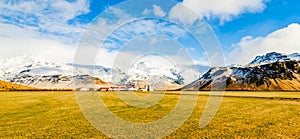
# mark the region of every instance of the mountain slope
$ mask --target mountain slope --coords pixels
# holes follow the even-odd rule
[[[209,90],[213,89],[218,90],[258,90],[265,91],[263,90],[276,91],[300,91],[300,60],[292,60],[287,56],[281,55],[283,54],[277,55],[274,59],[274,53],[272,54],[268,54],[262,57],[258,57],[248,65],[243,66],[221,67],[212,68],[205,74],[200,78],[194,82],[181,88],[187,90]],[[298,54],[292,54],[295,56]],[[269,55],[271,57],[265,57]],[[276,62],[273,62],[275,58]],[[295,59],[298,57],[294,57]],[[280,56],[281,58],[277,57]]]
[[[89,87],[94,86],[98,87],[102,85],[110,84],[102,80],[104,79],[109,81],[112,77],[111,72],[118,73],[118,72],[111,69],[99,66],[79,65],[75,64],[55,63],[46,61],[37,57],[23,55],[25,56],[20,56],[9,59],[0,67],[0,76],[1,80],[4,80],[8,82],[44,89],[73,89],[76,87],[88,86]]]
[[[24,86],[17,84],[15,84],[3,81],[0,80],[0,91],[9,91],[16,90],[14,91],[21,90],[33,90],[36,88]]]

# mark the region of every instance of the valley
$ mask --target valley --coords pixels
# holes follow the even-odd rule
[[[177,104],[182,95],[185,106],[178,109],[183,112],[185,108],[192,105],[193,100],[197,100],[196,105],[188,119],[177,130],[164,138],[293,138],[297,138],[300,134],[299,120],[300,113],[299,109],[300,103],[300,75],[299,54],[293,54],[289,56],[277,53],[269,53],[263,56],[257,56],[251,63],[244,65],[234,65],[223,67],[202,68],[203,75],[191,83],[184,83],[185,78],[181,71],[166,67],[162,70],[143,63],[142,69],[136,68],[130,74],[116,68],[106,68],[102,66],[51,63],[27,56],[22,56],[8,61],[0,69],[1,78],[0,85],[0,127],[1,133],[0,138],[88,138],[109,138],[97,130],[86,118],[76,97],[78,93],[98,95],[95,99],[102,99],[109,111],[120,118],[130,122],[145,123],[156,121],[169,114]],[[218,99],[221,103],[216,114],[205,128],[199,128],[199,123],[209,100]],[[148,108],[140,108],[132,106],[121,100],[125,98],[134,102],[149,104],[156,98],[159,102]],[[136,95],[143,99],[138,101],[131,96]],[[164,89],[174,91],[159,91],[158,85]],[[151,99],[145,99],[151,94]],[[108,124],[107,128],[114,128]]]

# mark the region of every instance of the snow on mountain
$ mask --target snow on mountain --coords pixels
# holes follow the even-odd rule
[[[72,88],[74,79],[79,79],[80,81],[75,82],[82,83],[88,83],[84,80],[90,80],[90,77],[101,78],[108,80],[112,78],[111,71],[110,69],[99,66],[91,66],[71,64],[59,63],[55,63],[46,61],[38,57],[33,56],[29,56],[23,55],[6,60],[4,64],[0,68],[0,75],[1,79],[7,81],[15,83],[20,84],[36,87],[45,88],[56,88],[54,87],[63,88]],[[93,83],[93,81],[89,81],[89,85]]]
[[[295,53],[288,55],[288,58],[292,60],[300,60],[300,53]]]
[[[178,78],[170,71],[177,69],[172,65],[160,62],[148,61],[140,61],[142,62],[138,62],[132,65],[127,73],[127,74],[129,77],[128,79],[129,81],[134,80],[150,80],[152,76],[153,77],[156,76],[170,78],[170,79],[174,79]]]
[[[25,73],[29,75],[53,75],[57,74],[72,75],[72,67],[70,67],[66,65],[58,63],[55,63],[47,62],[40,58],[33,56],[28,56],[22,55],[24,56],[20,56],[16,57],[6,60],[4,64],[1,67],[1,71],[4,72],[4,76],[5,78],[7,74],[9,76],[16,75],[21,73]]]
[[[232,73],[232,69],[228,67],[216,67],[212,68],[200,78],[190,84],[187,85],[180,89],[187,90],[200,90],[198,89],[210,90],[212,86],[212,84],[214,84],[214,88],[217,89],[223,90],[225,88],[224,83],[226,83],[227,78],[230,77],[231,73]]]
[[[191,90],[208,90],[212,89],[227,90],[282,90],[291,91],[300,90],[300,67],[299,54],[295,53],[290,55],[285,55],[273,52],[274,53],[269,53],[263,56],[259,56],[254,59],[250,64],[242,66],[241,65],[237,66],[220,67],[216,67],[212,68],[200,78],[192,83],[183,87],[182,89]]]
[[[180,85],[191,82],[199,77],[199,72],[189,67],[180,66],[175,66],[169,63],[158,61],[145,60],[139,61],[131,65],[129,69],[123,71],[118,68],[108,68],[101,66],[72,64],[70,63],[56,63],[47,61],[38,57],[33,56],[29,56],[23,55],[6,60],[4,64],[0,68],[0,76],[1,80],[9,81],[14,83],[43,88],[57,88],[55,87],[64,88],[72,88],[74,84],[73,83],[82,85],[83,84],[91,84],[93,83],[92,79],[101,79],[103,82],[122,85],[123,84],[135,84],[138,82],[143,82],[146,84],[150,84],[163,85],[167,86],[176,84]],[[202,70],[206,70],[209,68],[200,66],[198,67]]]
[[[178,68],[169,63],[160,61],[159,62],[142,59],[138,61],[132,65],[130,67],[126,73],[127,77],[128,77],[125,82],[125,84],[139,84],[137,83],[144,84],[149,84],[155,86],[155,88],[160,89],[164,89],[168,86],[175,85],[173,84],[182,85],[183,83],[183,77],[179,74],[181,73],[177,72]]]
[[[131,65],[129,69],[126,73],[128,75],[128,79],[127,82],[131,83],[139,81],[143,81],[147,83],[160,85],[165,84],[163,85],[168,86],[174,84],[182,85],[190,83],[198,78],[199,78],[199,74],[205,73],[209,69],[207,66],[193,65],[182,65],[174,63],[165,58],[162,58],[158,56],[152,56],[150,57],[144,57],[135,61],[135,63]]]
[[[298,53],[294,53],[290,55],[287,55],[275,52],[270,52],[272,53],[268,53],[265,55],[261,56],[257,56],[254,60],[249,63],[252,64],[258,64],[267,63],[271,63],[279,61],[279,62],[291,60],[300,60],[300,54]]]

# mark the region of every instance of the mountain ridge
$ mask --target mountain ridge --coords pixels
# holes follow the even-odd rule
[[[24,56],[15,57],[7,60],[0,68],[0,79],[6,81],[18,84],[39,88],[47,89],[58,88],[73,89],[85,87],[90,88],[98,88],[104,86],[111,86],[118,85],[131,84],[141,80],[145,82],[154,82],[159,85],[163,84],[168,85],[180,84],[181,77],[179,72],[175,70],[171,70],[172,68],[166,66],[163,70],[147,65],[143,65],[141,69],[137,69],[141,67],[139,67],[128,73],[126,73],[117,68],[109,68],[101,66],[95,65],[83,65],[71,63],[57,63],[46,61],[36,57],[23,55]],[[157,81],[160,79],[159,83]],[[145,70],[146,72],[142,71]]]
[[[248,64],[244,65],[235,65],[224,67],[215,67],[211,68],[199,78],[189,84],[182,86],[184,79],[179,70],[165,66],[162,70],[157,69],[156,66],[148,62],[140,62],[133,66],[128,73],[116,68],[107,68],[102,66],[92,65],[82,65],[70,63],[55,63],[42,60],[32,56],[21,56],[7,60],[0,68],[0,79],[6,81],[35,88],[50,89],[56,88],[69,89],[73,89],[85,87],[88,88],[95,88],[111,86],[115,86],[127,84],[131,85],[138,84],[155,84],[157,88],[163,89],[166,86],[173,86],[167,88],[173,89],[180,88],[184,90],[209,90],[213,89],[218,90],[266,90],[270,91],[281,90],[287,91],[292,90],[300,90],[300,68],[299,64],[300,58],[300,53],[294,53],[289,55],[273,52],[260,56],[258,56]],[[158,68],[163,66],[158,63]],[[208,67],[201,67],[204,69]]]
[[[251,62],[243,66],[216,67],[212,68],[200,78],[192,83],[181,88],[183,90],[234,90],[239,91],[243,90],[254,91],[300,91],[300,56],[297,52],[291,55],[285,55],[273,52],[267,54],[263,56],[258,56]]]
[[[272,63],[278,61],[283,61],[296,60],[300,60],[300,55],[299,53],[295,53],[288,55],[276,52],[272,52],[268,53],[264,55],[260,56],[256,56],[256,58],[248,64],[255,64]]]

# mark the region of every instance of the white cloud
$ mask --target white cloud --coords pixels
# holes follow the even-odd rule
[[[89,24],[90,25],[86,27],[84,36],[82,36],[81,41],[85,43],[84,45],[90,47],[97,47],[113,32],[118,30],[118,28],[122,26],[129,21],[137,20],[135,19],[137,18],[132,17],[128,14],[123,11],[123,10],[116,8],[110,7],[106,12],[110,14],[110,16],[105,18],[104,17],[100,17],[93,22]],[[120,39],[126,39],[124,38],[120,37],[122,38]],[[114,21],[112,20],[110,19],[114,19]]]
[[[188,8],[180,3],[178,4],[177,4],[171,9],[169,14],[169,18],[172,20],[178,21],[184,24],[190,24],[194,23],[194,21],[198,19],[199,17],[200,19],[199,15],[198,15],[194,13]]]
[[[254,13],[261,12],[266,8],[265,3],[269,0],[183,0],[182,5],[183,5],[192,10],[196,13],[201,17],[205,17],[209,19],[220,19],[221,24],[226,21],[229,21],[241,14],[246,13]],[[187,22],[190,22],[193,18],[195,16],[189,17],[189,16],[193,15],[189,13],[184,13],[180,12],[183,8],[178,5],[177,5],[171,10],[170,14],[172,17],[176,17],[187,18]]]
[[[179,26],[175,24],[167,22],[163,22],[156,20],[140,20],[132,17],[123,11],[119,9],[112,8],[110,12],[113,19],[119,19],[113,22],[108,22],[110,19],[100,18],[94,23],[88,27],[87,37],[85,37],[87,42],[85,46],[89,46],[83,49],[87,49],[79,52],[83,53],[80,63],[86,63],[93,64],[93,59],[85,59],[86,55],[90,55],[92,53],[97,50],[96,46],[99,46],[100,42],[106,40],[101,51],[97,54],[96,63],[100,63],[108,67],[112,66],[116,56],[123,57],[118,60],[122,62],[118,63],[115,63],[115,65],[121,65],[133,57],[137,57],[140,53],[148,49],[146,46],[150,45],[154,47],[156,51],[158,49],[155,44],[162,44],[166,38],[168,36],[175,40],[181,37],[186,37],[187,31]],[[144,41],[137,41],[141,39],[146,35],[157,35],[164,36],[166,37],[153,38],[146,37]],[[171,57],[169,51],[172,51],[169,49],[165,49],[165,47],[162,47],[159,52],[163,53]],[[177,58],[179,59],[175,61],[182,60],[181,64],[190,65],[194,64],[191,60],[191,62]],[[129,41],[130,47],[125,50],[120,46],[128,45]],[[106,38],[108,34],[111,37]],[[113,49],[115,51],[108,51]],[[148,44],[143,44],[147,42]],[[179,55],[183,53],[179,53]],[[142,42],[144,43],[137,43]],[[144,48],[140,47],[143,46]]]
[[[89,0],[78,0],[74,2],[62,1],[60,0],[28,1],[17,0],[13,2],[0,1],[0,15],[0,19],[2,23],[15,25],[21,27],[39,32],[44,35],[49,35],[67,36],[75,40],[68,40],[70,43],[79,38],[84,29],[84,25],[80,24],[71,24],[68,22],[76,17],[76,16],[90,12],[89,11]],[[7,32],[1,32],[1,34],[5,34]]]
[[[0,1],[0,61],[16,56],[23,55],[35,55],[42,58],[56,62],[73,62],[75,48],[85,28],[85,25],[79,23],[71,24],[68,22],[79,15],[84,14],[89,12],[89,0],[77,0],[72,2],[59,0],[47,0],[41,1],[37,0],[27,1],[17,0],[15,1]]]
[[[74,2],[69,2],[60,0],[52,3],[51,6],[55,9],[61,9],[59,10],[58,11],[63,14],[58,16],[61,16],[65,18],[63,19],[72,19],[77,16],[82,14],[90,12],[89,11],[89,1],[85,0],[77,0]]]
[[[152,12],[148,9],[145,9],[142,14],[145,15],[147,15],[151,13]]]
[[[84,14],[89,12],[89,0],[78,0],[71,2],[59,0],[48,0],[40,1],[36,0],[28,1],[17,0],[13,1],[0,1],[0,60],[1,60],[20,55],[34,55],[48,59],[57,62],[73,62],[74,49],[81,35],[85,28],[84,24],[71,24],[68,22],[79,15]]]
[[[80,50],[79,55],[77,52],[77,56],[79,56],[80,61],[76,61],[76,63],[81,64],[89,64],[93,65],[93,64],[106,66],[111,67],[113,63],[114,59],[119,52],[113,51],[109,51],[106,49],[101,49],[96,46],[80,47],[80,49],[77,49],[76,45],[70,45],[63,43],[58,40],[51,38],[50,39],[46,36],[42,37],[39,33],[29,29],[26,29],[11,25],[0,24],[0,32],[7,32],[5,36],[0,36],[0,63],[5,62],[3,60],[22,55],[33,55],[52,62],[58,62],[73,63],[75,59],[75,52]],[[97,55],[98,50],[101,56]]]
[[[0,59],[2,60],[21,55],[35,55],[39,57],[45,58],[52,61],[57,62],[62,62],[60,61],[68,62],[72,62],[73,58],[74,51],[74,47],[69,45],[67,45],[59,41],[40,36],[40,34],[36,32],[31,30],[27,30],[11,25],[0,24],[0,32],[7,32],[5,35],[0,37]]]
[[[58,21],[61,23],[65,22],[79,15],[84,14],[89,12],[89,1],[87,0],[76,0],[75,2],[71,2],[59,0],[29,1],[27,1],[17,0],[13,2],[1,1],[0,4],[0,10],[2,14],[8,16],[12,16],[14,15],[21,20],[26,20],[25,15],[30,14],[35,17],[39,18],[41,23],[46,23],[45,21],[51,22]]]
[[[234,63],[243,64],[248,63],[256,57],[254,56],[261,55],[266,54],[266,53],[275,51],[276,52],[284,53],[288,54],[296,52],[300,52],[300,38],[299,40],[300,32],[300,24],[294,23],[286,27],[273,32],[268,35],[264,37],[257,37],[247,36],[242,39],[239,43],[233,45],[236,47],[233,51],[229,53],[228,60],[230,63]]]
[[[106,19],[101,18],[94,24],[88,28],[89,30],[87,37],[83,36],[88,40],[89,45],[97,45],[97,42],[102,42],[105,40],[103,47],[109,49],[114,48],[118,48],[135,38],[140,37],[146,35],[163,35],[171,37],[174,39],[177,39],[186,35],[187,31],[180,27],[175,24],[170,23],[166,22],[161,22],[157,20],[132,20],[133,18],[132,17],[127,19],[131,20],[131,22],[123,25],[123,21],[128,21],[121,18],[120,17],[119,21],[114,24],[107,24],[107,23]],[[111,36],[106,36],[109,34]],[[108,33],[113,32],[110,34]]]
[[[162,10],[160,6],[154,5],[153,6],[153,11],[155,15],[159,17],[163,17],[166,16],[166,13]]]

